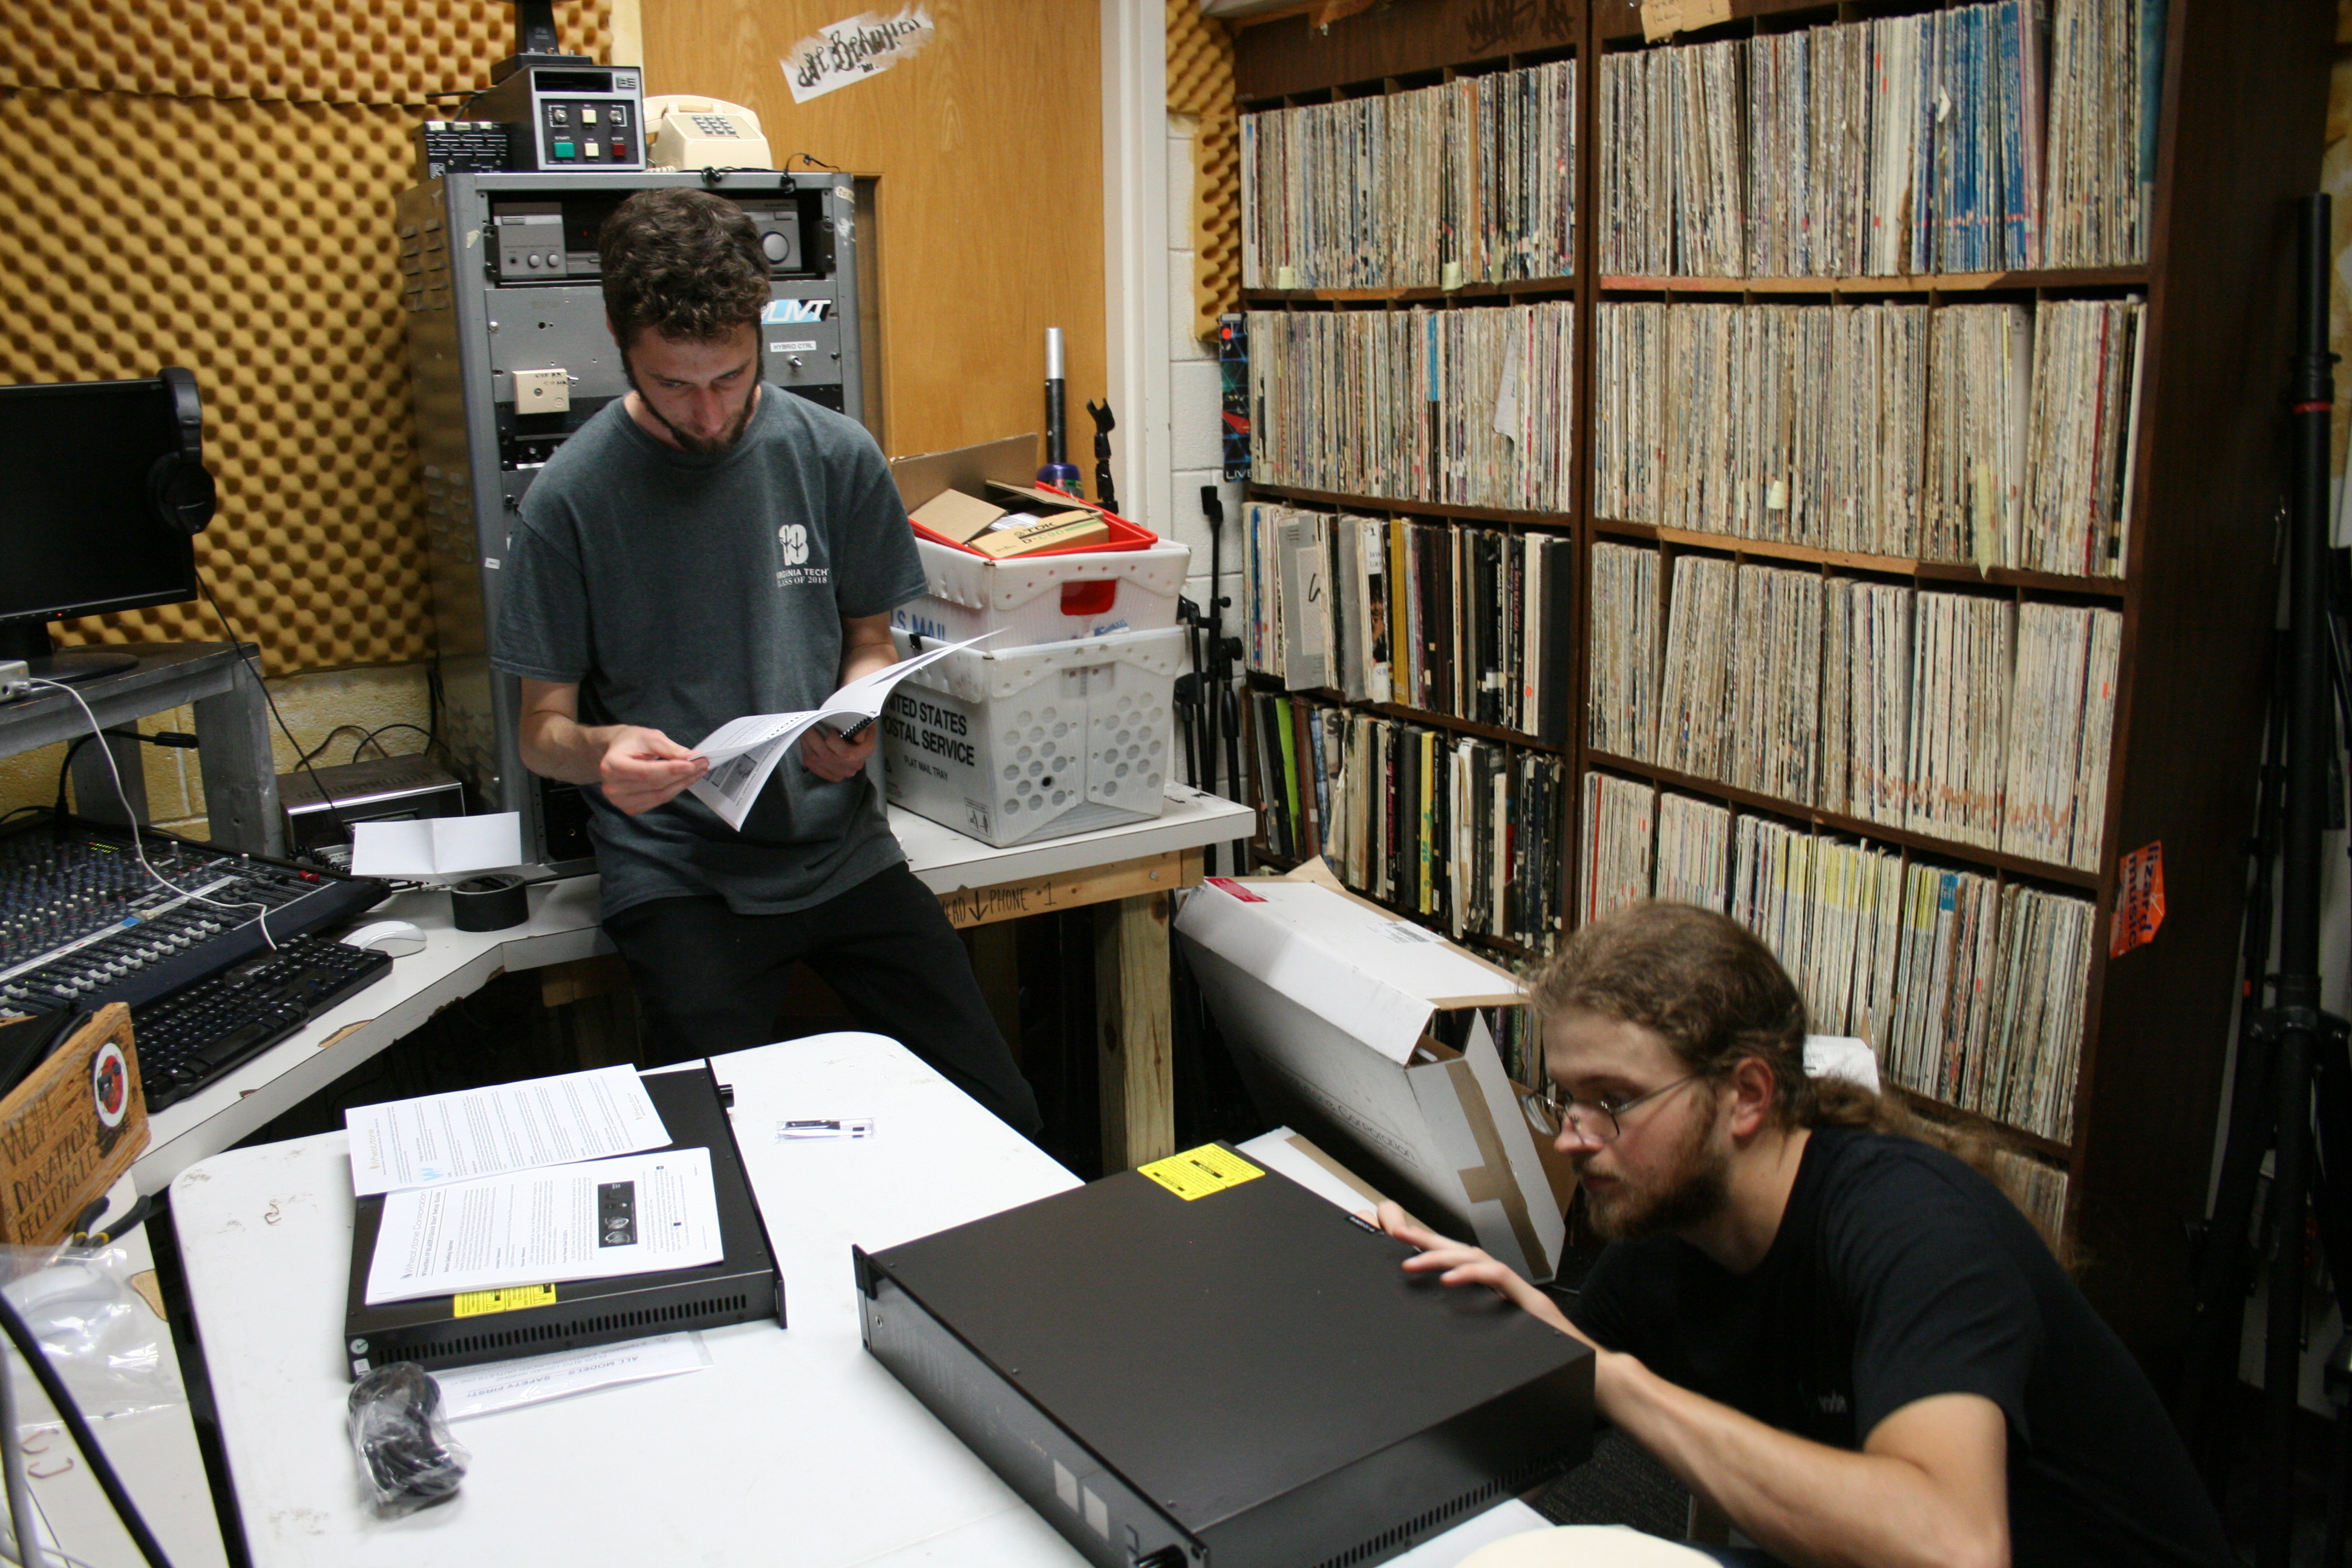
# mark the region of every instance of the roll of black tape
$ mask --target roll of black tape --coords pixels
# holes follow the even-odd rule
[[[520,877],[500,873],[468,878],[451,885],[453,923],[459,931],[488,931],[506,929],[522,923],[529,918],[527,885]]]

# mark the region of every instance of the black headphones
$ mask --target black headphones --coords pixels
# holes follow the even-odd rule
[[[170,402],[170,416],[176,446],[155,459],[147,475],[148,495],[156,518],[166,529],[191,536],[200,533],[214,517],[217,501],[216,482],[202,462],[202,408],[194,373],[181,367],[164,367],[158,374]]]

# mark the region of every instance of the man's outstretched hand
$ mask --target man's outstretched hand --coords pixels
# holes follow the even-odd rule
[[[1419,1275],[1435,1273],[1446,1286],[1484,1285],[1534,1316],[1591,1344],[1591,1341],[1570,1324],[1551,1298],[1484,1250],[1444,1237],[1413,1221],[1396,1202],[1383,1202],[1372,1218],[1386,1234],[1420,1249],[1402,1265],[1408,1273]]]

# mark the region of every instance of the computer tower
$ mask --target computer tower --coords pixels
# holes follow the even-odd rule
[[[578,788],[530,774],[518,753],[519,682],[491,669],[487,659],[511,522],[539,468],[571,433],[627,389],[619,354],[607,329],[598,277],[597,234],[604,216],[639,189],[703,186],[701,173],[453,173],[403,192],[395,209],[443,705],[440,731],[473,810],[519,812],[526,856],[562,875],[593,870],[586,801]],[[860,420],[880,439],[871,181],[825,170],[788,174],[731,171],[716,189],[752,216],[772,268],[772,302],[761,327],[762,379]]]

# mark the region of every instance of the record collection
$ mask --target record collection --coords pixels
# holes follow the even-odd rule
[[[1527,305],[1442,309],[1251,311],[1248,317],[1253,436],[1252,483],[1356,496],[1563,513],[1573,505],[1574,306],[1570,300]]]
[[[1560,758],[1278,693],[1255,689],[1247,694],[1248,747],[1265,847],[1280,861],[1323,856],[1346,885],[1384,904],[1410,912],[1454,936],[1495,937],[1538,953],[1551,951],[1559,928],[1566,767]]]
[[[1248,552],[1244,586],[1246,665],[1291,689],[1334,689],[1346,700],[1411,707],[1530,735],[1548,746],[1567,742],[1570,714],[1573,541],[1559,535],[1442,521],[1370,517],[1253,501],[1244,509]]]
[[[1458,79],[1437,86],[1241,116],[1243,287],[1273,289],[1454,289],[1464,285],[1565,277],[1572,272],[1576,241],[1575,184],[1576,66],[1565,61]]]
[[[2017,0],[1835,24],[1787,33],[1603,55],[1600,80],[1600,269],[1616,277],[1884,277],[2137,265],[2146,259],[2165,0]]]
[[[2120,574],[2143,304],[2137,297],[2019,304],[1675,304],[1606,300],[1595,307],[1594,513],[1605,519],[1895,557],[2082,575]]]
[[[1868,1039],[1888,1079],[1933,1099],[2058,1142],[2068,1141],[2094,928],[2092,900],[1914,859],[1897,848],[1790,824],[1595,771],[1584,777],[1580,828],[1587,869],[1578,894],[1580,921],[1651,896],[1720,910],[1756,932],[1775,952],[1805,999],[1810,1032]]]
[[[1654,654],[1641,629],[1655,614],[1656,551],[1605,542],[1593,546],[1588,729],[1591,750],[1826,811],[2079,870],[2099,870],[2122,623],[2121,612],[1930,590],[1691,553],[1675,556],[1665,632]],[[1643,724],[1654,689],[1655,728]]]
[[[1592,750],[1641,761],[1654,761],[1657,728],[1657,637],[1660,552],[1654,549],[1595,540],[1590,552],[1587,743]]]

